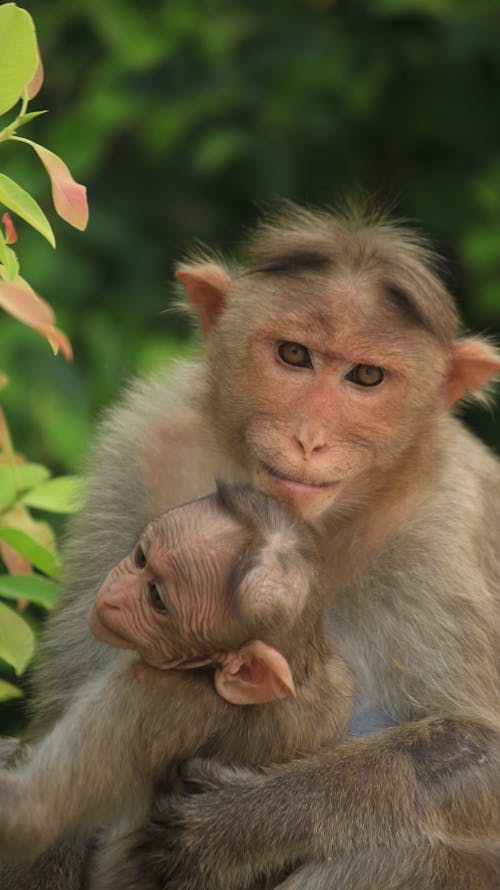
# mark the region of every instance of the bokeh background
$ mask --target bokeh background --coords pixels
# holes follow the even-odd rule
[[[190,348],[191,331],[180,317],[166,310],[174,295],[173,264],[196,240],[237,256],[243,236],[265,207],[283,197],[310,204],[334,204],[351,191],[391,200],[397,213],[428,233],[445,260],[445,277],[460,303],[468,327],[495,335],[500,326],[500,6],[481,0],[205,0],[32,0],[23,4],[35,19],[46,72],[44,88],[31,106],[51,111],[31,124],[25,134],[59,153],[90,192],[91,221],[83,236],[56,219],[57,253],[38,235],[19,222],[21,273],[56,308],[59,326],[68,332],[76,350],[73,364],[53,358],[45,341],[7,316],[0,315],[0,365],[12,380],[1,396],[19,450],[59,472],[79,468],[97,414],[117,393],[126,379]],[[0,168],[34,194],[53,221],[47,177],[32,152],[12,143],[1,145]],[[471,421],[492,444],[500,444],[492,414],[474,414]]]

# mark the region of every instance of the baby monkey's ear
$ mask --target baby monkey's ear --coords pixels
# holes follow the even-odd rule
[[[260,704],[286,697],[294,697],[296,693],[290,668],[284,656],[272,647],[259,640],[252,640],[237,650],[225,653],[215,674],[215,687],[218,694],[227,701],[237,705]]]

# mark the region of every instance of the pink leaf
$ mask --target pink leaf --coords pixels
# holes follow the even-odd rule
[[[57,355],[60,349],[65,358],[69,361],[73,359],[73,352],[71,344],[67,336],[59,329],[53,326],[49,326],[45,327],[38,327],[37,329],[48,341],[55,355]]]
[[[29,285],[22,279],[18,278],[15,282],[0,281],[0,307],[23,323],[35,328],[54,325],[55,316],[49,304],[35,293]]]
[[[19,554],[5,542],[0,542],[0,556],[9,572],[14,575],[19,574],[29,574],[33,573],[33,569],[29,561],[24,557]]]
[[[43,83],[44,77],[44,72],[42,60],[38,46],[37,45],[38,65],[34,75],[31,81],[28,85],[27,90],[28,99],[31,101],[38,93]]]
[[[86,188],[82,185],[75,182],[66,164],[54,153],[33,141],[25,139],[18,139],[31,145],[45,167],[51,181],[54,205],[59,216],[79,230],[85,230],[88,220],[88,207],[86,195]]]
[[[36,330],[47,339],[55,354],[60,350],[67,360],[71,360],[73,354],[70,342],[64,333],[55,327],[55,315],[48,303],[36,294],[30,286],[22,278],[18,277],[15,282],[0,281],[0,307],[19,320]]]
[[[5,212],[2,217],[2,222],[5,227],[5,240],[6,244],[11,244],[15,243],[18,239],[17,231],[11,218],[9,213]]]

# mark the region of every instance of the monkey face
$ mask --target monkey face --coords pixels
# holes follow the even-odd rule
[[[284,502],[298,515],[311,519],[336,506],[347,508],[370,494],[375,470],[380,483],[411,444],[425,416],[445,408],[444,389],[446,354],[431,334],[405,320],[375,291],[361,287],[347,296],[340,288],[320,302],[321,308],[300,305],[300,314],[286,307],[284,295],[276,292],[272,298],[280,311],[267,313],[245,342],[238,342],[239,363],[234,361],[234,337],[229,344],[229,335],[238,325],[238,300],[228,307],[212,336],[226,367],[218,407],[240,450],[240,457],[250,468],[253,484]],[[232,406],[232,412],[224,414],[225,404]],[[219,376],[222,361],[217,357]]]
[[[90,616],[90,627],[95,636],[102,641],[119,648],[141,649],[145,647],[149,650],[150,642],[162,634],[161,617],[165,611],[156,580],[143,576],[146,560],[140,541],[135,549],[110,571],[97,595]]]
[[[179,666],[194,666],[209,662],[214,652],[226,647],[226,639],[242,641],[242,629],[228,604],[228,591],[230,574],[247,538],[239,525],[199,502],[175,509],[149,524],[135,547],[108,575],[98,593],[90,615],[90,628],[97,638],[116,647],[135,649],[149,665],[163,669]]]
[[[327,512],[347,515],[377,497],[428,449],[425,432],[437,428],[433,420],[469,390],[482,386],[498,368],[498,357],[481,342],[457,341],[459,321],[451,296],[437,277],[425,242],[405,229],[373,217],[337,218],[288,206],[258,228],[248,247],[248,263],[231,277],[227,271],[203,257],[183,267],[178,274],[205,331],[209,389],[204,406],[220,444],[223,467],[231,459],[238,463],[235,478],[243,478],[287,503],[295,513],[310,519]]]

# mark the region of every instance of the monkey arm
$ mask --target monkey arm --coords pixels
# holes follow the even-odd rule
[[[45,890],[58,887],[68,890],[80,890],[84,881],[85,862],[88,856],[87,846],[85,842],[72,838],[69,843],[61,844],[56,851],[51,851],[46,855],[29,864],[25,863],[0,863],[0,887],[4,890]],[[14,762],[14,757],[21,751],[21,745],[19,739],[3,739],[0,744],[0,765],[5,766]],[[3,773],[0,772],[0,786]],[[2,817],[0,813],[0,825]]]
[[[78,828],[90,829],[122,803],[128,794],[123,780],[134,782],[129,764],[135,754],[136,728],[129,723],[122,727],[125,733],[118,735],[116,721],[123,722],[124,708],[130,708],[133,689],[125,696],[125,680],[130,671],[124,672],[121,659],[121,672],[110,670],[102,672],[96,681],[86,685],[80,698],[55,725],[51,732],[35,746],[27,763],[17,769],[0,771],[0,850],[7,857],[18,854],[41,852],[61,836]]]
[[[401,872],[401,886],[434,886],[431,879],[437,864],[435,850],[442,847],[442,856],[455,860],[453,843],[459,846],[469,833],[484,834],[482,870],[488,870],[495,855],[495,840],[500,830],[500,735],[488,726],[451,719],[431,718],[378,732],[369,737],[349,739],[332,749],[263,773],[219,767],[200,762],[188,766],[188,779],[200,794],[160,800],[137,853],[152,865],[163,860],[156,868],[168,890],[170,878],[181,879],[182,890],[222,890],[228,886],[249,889],[260,874],[287,874],[301,863],[316,863],[323,874],[329,866],[334,881],[327,884],[288,879],[283,888],[334,886],[338,888],[384,887],[383,866]],[[438,886],[488,888],[490,882],[466,885],[449,883]],[[428,866],[429,880],[418,885],[418,877]],[[336,862],[344,865],[334,872]],[[245,818],[234,818],[239,811]]]
[[[134,817],[147,812],[157,771],[168,766],[170,760],[180,752],[181,757],[189,754],[185,747],[186,722],[183,718],[186,692],[183,676],[178,672],[147,671],[146,684],[140,672],[143,666],[129,653],[123,653],[123,657],[95,681],[87,685],[78,700],[52,730],[34,749],[28,763],[17,769],[0,771],[0,852],[8,858],[35,856],[62,837],[79,830],[85,834],[127,811],[128,801],[133,802]],[[189,737],[196,746],[196,731],[189,722]],[[207,730],[206,722],[201,720],[204,735]]]

